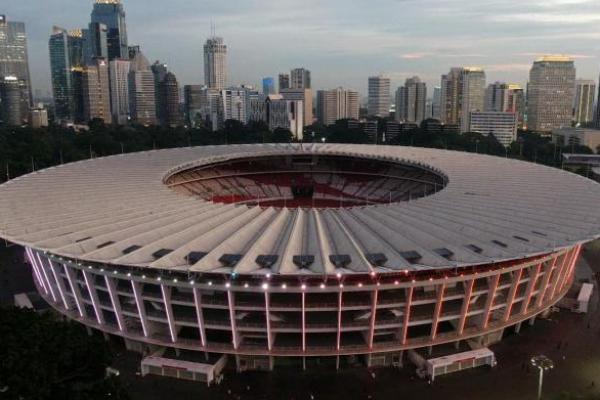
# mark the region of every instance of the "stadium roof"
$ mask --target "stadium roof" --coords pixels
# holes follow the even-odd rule
[[[84,261],[182,271],[252,274],[320,274],[385,272],[478,265],[539,255],[600,237],[600,185],[577,175],[531,163],[477,154],[418,148],[332,144],[299,146],[266,144],[199,147],[143,152],[77,162],[33,173],[0,186],[0,238],[62,256]],[[309,209],[261,208],[238,204],[218,204],[178,193],[164,184],[165,177],[182,167],[246,157],[289,154],[314,154],[371,157],[422,164],[444,173],[448,179],[448,185],[437,193],[413,201],[348,208]]]

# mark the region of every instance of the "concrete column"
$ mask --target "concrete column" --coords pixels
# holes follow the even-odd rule
[[[194,302],[196,311],[197,319],[201,341],[201,345],[205,347],[207,346],[206,339],[205,326],[203,317],[202,306],[201,293],[198,288],[193,288]]]
[[[171,301],[171,287],[161,284],[161,290],[163,299],[163,303],[165,308],[165,312],[169,328],[169,332],[173,343],[177,342],[177,332],[175,324],[174,319],[173,311]]]
[[[100,307],[99,300],[97,294],[96,287],[94,283],[95,275],[84,270],[82,271],[90,299],[95,312],[97,321],[100,325],[104,324],[104,316]]]
[[[492,308],[494,304],[496,292],[500,277],[500,273],[491,278],[490,285],[487,296],[484,311],[481,322],[480,327],[484,329],[487,328],[489,319],[490,317]]]
[[[150,335],[148,327],[148,323],[147,318],[146,311],[142,296],[142,289],[140,283],[133,280],[131,280],[132,291],[133,291],[140,320],[144,336],[147,337]]]
[[[469,310],[471,298],[475,283],[475,279],[473,278],[466,284],[465,293],[463,300],[460,317],[458,329],[458,335],[460,336],[463,334]]]
[[[87,315],[84,305],[84,302],[81,293],[79,285],[76,280],[76,277],[74,273],[72,268],[69,267],[65,264],[62,265],[63,269],[66,276],[77,307],[79,313],[81,317],[86,317]]]
[[[513,271],[513,280],[507,297],[505,311],[503,317],[503,321],[508,321],[511,313],[516,294],[521,278],[523,272],[522,268],[517,271]]]
[[[71,310],[71,306],[67,299],[66,294],[66,289],[64,285],[64,282],[60,276],[59,272],[55,263],[54,263],[49,259],[47,259],[51,273],[53,277],[59,292],[63,305],[66,310]]]
[[[431,330],[430,335],[431,341],[434,341],[436,337],[439,320],[443,304],[443,300],[445,289],[445,284],[440,284],[437,289],[437,296],[435,308],[433,318]]]
[[[373,344],[374,336],[376,321],[377,306],[378,298],[378,290],[376,287],[372,293],[371,316],[369,336],[368,345],[369,343],[369,349],[373,349]]]
[[[115,315],[120,331],[126,332],[126,327],[124,322],[123,315],[120,303],[116,289],[116,284],[114,279],[109,277],[105,275],[104,277],[109,294],[110,299],[113,307],[113,311]]]
[[[404,345],[407,343],[408,327],[409,327],[412,301],[414,290],[414,286],[410,286],[410,287],[406,289],[406,302],[405,306],[403,323],[401,337],[401,344]]]
[[[535,308],[541,307],[547,290],[550,283],[550,279],[555,272],[559,268],[556,266],[558,263],[558,256],[552,260],[552,261],[544,270],[544,276],[536,297],[535,300]],[[564,262],[565,258],[568,255],[563,254],[562,262]]]
[[[227,292],[229,312],[230,314],[230,320],[232,336],[232,340],[233,348],[237,350],[239,343],[238,334],[236,325],[235,302],[235,297],[234,293],[229,289]]]
[[[539,278],[540,272],[542,268],[542,263],[535,265],[535,267],[530,267],[529,276],[529,281],[525,293],[524,298],[521,304],[520,314],[523,314],[527,312],[531,301],[532,295],[536,285]],[[554,257],[554,262],[556,259]]]
[[[342,318],[342,291],[340,288],[340,292],[338,294],[338,302],[337,323],[337,334],[336,349],[339,351],[341,347],[341,340]],[[339,356],[338,358],[338,363],[339,361]]]

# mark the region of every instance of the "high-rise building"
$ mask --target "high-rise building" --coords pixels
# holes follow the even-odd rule
[[[88,29],[83,31],[84,40],[86,47],[85,63],[87,64],[91,63],[94,58],[101,58],[108,59],[108,29],[106,25],[98,22],[93,22],[89,24]]]
[[[477,132],[487,136],[487,135],[491,135],[501,144],[506,147],[516,140],[517,136],[517,129],[518,125],[517,114],[513,112],[491,111],[482,112],[476,111],[470,113],[469,128],[467,129],[471,132]]]
[[[431,113],[430,117],[436,119],[440,120],[441,102],[441,87],[437,86],[433,88],[432,106]]]
[[[29,106],[32,104],[32,95],[31,82],[28,61],[27,38],[24,22],[19,22],[9,21],[5,15],[0,15],[0,77],[16,77],[22,91],[21,96],[21,111],[22,115],[27,115]]]
[[[359,119],[359,97],[358,92],[339,87],[331,90],[321,90],[317,91],[317,120],[322,124],[326,126],[333,125],[337,121],[343,119]]]
[[[518,126],[522,127],[524,122],[525,106],[525,98],[523,89],[520,85],[514,84],[509,84],[501,82],[496,82],[487,86],[485,94],[485,111],[496,112],[513,112],[517,114]]]
[[[197,127],[197,116],[202,116],[203,98],[203,93],[204,87],[201,85],[184,85],[184,108],[185,120],[187,124],[193,127]]]
[[[279,74],[278,81],[278,86],[279,92],[280,92],[285,89],[289,89],[290,87],[290,76],[289,74],[281,73],[283,74]]]
[[[441,82],[441,97],[440,118],[445,124],[458,125],[461,132],[466,132],[469,128],[470,113],[483,111],[485,107],[485,73],[481,68],[467,67],[461,68],[452,68],[448,74],[442,75]]]
[[[158,85],[159,93],[156,100],[159,102],[160,117],[158,118],[162,126],[174,127],[183,125],[183,119],[181,114],[179,94],[179,85],[176,77],[172,72],[168,72]]]
[[[250,105],[246,103],[247,97],[245,88],[229,88],[221,91],[221,97],[222,103],[220,108],[221,114],[221,121],[236,120],[245,124],[248,120],[247,111]]]
[[[293,101],[301,101],[303,109],[302,114],[304,119],[303,124],[304,126],[308,126],[312,125],[314,121],[313,104],[313,97],[312,90],[308,89],[290,89],[281,89],[280,93],[283,97],[283,99]]]
[[[227,47],[224,43],[223,38],[214,36],[207,40],[204,46],[204,65],[205,83],[207,87],[211,89],[222,90],[226,87],[227,78],[226,71],[226,65]]]
[[[302,140],[303,136],[304,120],[303,111],[305,108],[301,100],[294,100],[286,99],[280,94],[267,96],[265,109],[266,113],[265,118],[270,130],[281,129],[286,129],[290,131],[293,137],[297,140]],[[253,102],[260,101],[261,100],[256,100]]]
[[[470,114],[474,112],[482,112],[485,108],[485,99],[486,79],[485,72],[480,68],[475,68],[469,67],[463,69],[463,75],[462,82],[463,86],[461,106],[462,110],[461,123],[461,132],[466,132],[469,130]]]
[[[137,52],[131,62],[129,76],[129,104],[131,120],[142,125],[156,125],[156,119],[155,86],[154,76],[149,63],[145,56],[141,52]]]
[[[85,104],[83,87],[84,83],[84,79],[85,67],[81,66],[76,67],[72,67],[71,70],[72,81],[73,103],[73,118],[74,122],[81,123],[87,122],[85,118]]]
[[[161,92],[161,85],[166,76],[168,72],[168,68],[167,64],[162,63],[159,61],[155,61],[155,63],[151,65],[151,69],[154,76],[155,90],[155,99],[156,117],[158,122],[162,125],[165,123],[166,117],[166,103]]]
[[[40,128],[48,126],[48,114],[47,109],[41,107],[31,108],[29,115],[29,123],[32,128]]]
[[[110,61],[117,58],[124,59],[128,58],[128,43],[125,17],[126,17],[123,5],[120,0],[96,0],[91,15],[91,23],[102,23],[107,29],[106,34],[107,56]]]
[[[90,65],[86,66],[83,72],[83,81],[82,83],[84,119],[86,121],[90,121],[94,119],[99,119],[107,123],[111,123],[110,100],[109,67],[107,59],[99,58],[95,58]]]
[[[275,86],[275,82],[274,78],[270,77],[265,77],[262,82],[263,88],[263,94],[266,95],[276,94],[277,90]]]
[[[55,26],[49,40],[50,69],[54,103],[54,113],[55,119],[59,121],[72,120],[74,112],[74,102],[72,81],[70,53],[69,48],[69,36],[67,30]]]
[[[550,131],[571,125],[573,101],[575,94],[575,85],[576,71],[573,59],[566,56],[546,56],[534,62],[531,69],[527,95],[528,105],[527,117],[528,129],[536,131]]]
[[[425,82],[422,82],[418,76],[407,79],[403,87],[399,87],[396,93],[396,121],[403,122],[415,123],[419,124],[425,119],[426,115],[427,90]]]
[[[15,76],[6,76],[4,77],[0,77],[0,120],[4,125],[17,126],[22,125],[27,116],[23,114],[22,99],[22,93],[25,84],[24,81]]]
[[[448,74],[442,75],[441,79],[440,100],[440,121],[446,124],[457,125],[460,125],[461,110],[460,106],[462,97],[462,68],[457,68],[455,67],[450,70]]]
[[[304,68],[296,68],[291,71],[290,78],[291,78],[290,85],[291,89],[311,89],[311,72]]]
[[[118,125],[124,125],[128,123],[130,117],[129,98],[129,85],[130,61],[123,59],[114,59],[109,62],[110,78],[110,88],[111,108],[112,122]]]
[[[78,121],[82,119],[83,99],[81,96],[81,80],[77,81],[76,78],[81,77],[80,73],[84,64],[84,43],[81,30],[76,30],[68,31],[59,27],[54,27],[49,40],[49,49],[51,73],[51,79],[53,91],[54,105],[54,117],[59,121]]]
[[[594,104],[596,89],[596,83],[592,80],[577,80],[576,83],[575,99],[574,104],[574,122],[579,125],[586,125],[594,121]]]
[[[389,78],[381,75],[377,76],[369,77],[368,82],[368,114],[369,116],[385,118],[390,116],[390,86],[391,82]]]

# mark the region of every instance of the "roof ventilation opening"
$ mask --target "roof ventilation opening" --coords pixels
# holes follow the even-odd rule
[[[492,240],[492,244],[493,243],[501,247],[506,248],[509,246],[505,243],[498,240]]]
[[[194,265],[208,254],[206,252],[194,251],[192,251],[186,256],[186,258],[188,265]]]
[[[530,242],[530,240],[521,236],[515,235],[512,237],[514,238],[521,241],[526,242]]]
[[[336,268],[344,268],[348,266],[351,262],[351,257],[348,255],[343,254],[341,255],[331,255],[329,256],[329,260],[334,264]]]
[[[368,253],[364,255],[366,256],[365,257],[370,264],[376,267],[380,267],[385,265],[385,264],[388,260],[386,256],[384,254],[380,253]]]
[[[418,263],[422,258],[422,255],[416,251],[412,250],[413,251],[408,251],[400,252],[400,255],[409,262],[409,263],[414,264]]]
[[[243,256],[239,254],[224,254],[219,258],[219,262],[220,262],[225,266],[229,267],[233,267],[241,260]]]
[[[141,248],[141,246],[137,245],[133,245],[128,247],[123,250],[122,251],[123,254],[126,255],[131,253]]]
[[[100,249],[106,247],[115,243],[114,241],[110,241],[103,243],[97,246],[97,249]]]
[[[307,268],[314,263],[315,258],[314,255],[296,255],[295,257],[294,255],[292,260],[295,265],[300,268]]]
[[[167,255],[173,251],[174,250],[170,249],[163,248],[153,253],[152,256],[155,260],[157,260]]]
[[[439,249],[434,249],[433,252],[444,258],[448,260],[452,260],[454,253],[450,250],[446,248],[437,248]]]
[[[468,249],[474,252],[474,253],[481,254],[483,251],[483,249],[473,244],[469,244],[465,246]]]
[[[260,255],[256,258],[255,262],[259,265],[264,268],[270,268],[276,263],[278,259],[278,255]]]
[[[89,236],[82,238],[78,239],[74,242],[79,243],[80,243],[88,240],[92,238],[91,236]]]

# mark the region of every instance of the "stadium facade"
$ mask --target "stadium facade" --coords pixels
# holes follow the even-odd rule
[[[470,340],[485,345],[500,339],[505,328],[517,327],[549,309],[565,295],[573,282],[577,260],[585,243],[600,236],[599,185],[585,178],[535,164],[475,154],[403,147],[348,145],[271,145],[267,144],[174,149],[122,155],[78,162],[30,174],[0,186],[0,236],[25,248],[39,292],[57,311],[92,328],[124,338],[129,346],[145,351],[161,347],[234,355],[239,369],[271,367],[281,358],[333,357],[338,361],[346,356],[363,357],[366,365],[388,365],[402,360],[402,351]]]

